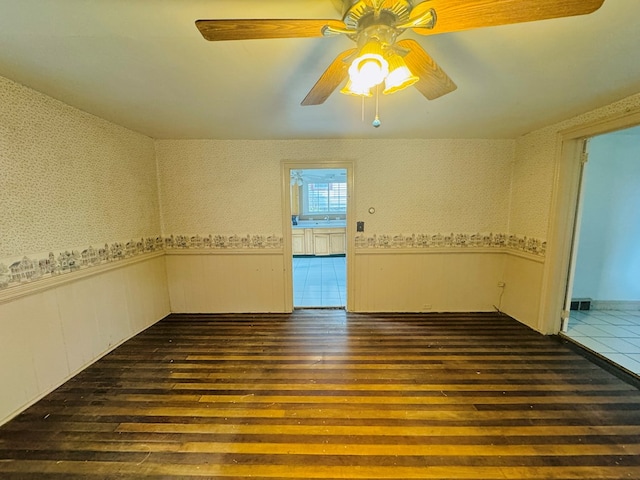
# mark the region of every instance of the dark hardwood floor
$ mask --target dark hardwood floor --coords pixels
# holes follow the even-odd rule
[[[192,478],[313,479],[640,479],[640,392],[562,344],[556,338],[541,336],[508,317],[495,314],[362,315],[336,310],[307,310],[288,315],[173,315],[132,339],[0,428],[0,477],[4,479],[188,479]]]

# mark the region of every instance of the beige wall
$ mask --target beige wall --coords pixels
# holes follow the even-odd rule
[[[0,77],[0,386],[0,423],[56,387],[120,343],[167,315],[169,311],[164,252],[154,240],[161,234],[153,140],[80,111]],[[78,262],[73,268],[60,268],[57,274],[39,273],[40,279],[24,283],[13,281],[9,267],[25,257],[36,262],[49,258],[50,251],[57,260],[66,251]],[[81,251],[101,247],[124,247],[120,255],[110,254],[103,262],[94,257],[91,264],[81,264]]]
[[[0,77],[0,203],[2,210],[0,217],[0,264],[23,256],[102,245],[106,242],[119,242],[160,234],[153,140],[77,110],[58,101]]]
[[[640,108],[640,94],[638,94],[601,108],[571,118],[559,123],[532,132],[517,139],[516,144],[513,175],[513,191],[509,219],[511,232],[536,237],[547,238],[554,180],[557,167],[557,153],[560,132],[599,120],[616,116]]]
[[[219,234],[224,235],[241,234],[281,234],[282,228],[281,199],[281,187],[278,152],[278,144],[266,142],[244,141],[171,141],[157,140],[156,147],[163,229],[165,235],[176,234]]]
[[[492,311],[499,306],[501,289],[497,286],[504,276],[505,253],[500,250],[466,248],[468,249],[452,248],[437,251],[414,249],[393,250],[383,249],[357,251],[355,257],[355,310],[362,312],[467,312]]]
[[[336,160],[353,161],[355,168],[355,217],[366,222],[366,231],[358,245],[373,245],[377,248],[393,242],[394,237],[409,238],[417,234],[445,234],[504,233],[526,247],[506,248],[502,278],[506,285],[502,298],[484,297],[470,303],[476,308],[501,300],[504,311],[535,329],[549,333],[557,331],[544,306],[544,290],[561,287],[550,273],[545,255],[550,223],[554,219],[553,198],[558,189],[554,185],[558,173],[559,131],[638,108],[640,96],[633,96],[608,106],[533,132],[516,140],[438,140],[374,141],[352,140],[268,141],[158,141],[157,146],[164,233],[171,235],[282,235],[281,180],[277,174],[280,161],[311,161]],[[383,288],[388,276],[382,275],[372,289],[355,289],[357,308],[409,309],[419,305],[448,303],[401,296],[382,305],[380,296],[370,298],[362,296]],[[367,258],[368,251],[359,251],[359,265],[373,265],[384,257]],[[419,271],[398,269],[394,274],[401,278],[420,277]],[[240,199],[249,197],[254,205],[256,197],[262,198],[257,209],[247,208]],[[361,285],[364,269],[356,268],[356,278]],[[374,216],[366,213],[370,206],[377,208]],[[276,268],[273,281],[282,281]],[[494,275],[478,282],[494,282]],[[181,165],[189,167],[179,172]]]
[[[3,392],[0,396],[0,425],[120,344],[169,314],[165,264],[162,251],[131,259],[96,267],[91,271],[73,273],[6,290],[0,298],[0,383]]]
[[[280,164],[282,160],[316,162],[341,160],[354,162],[355,178],[355,216],[367,222],[367,235],[382,234],[508,232],[510,186],[514,140],[349,140],[267,141],[158,140],[156,144],[164,234],[239,234],[282,235],[282,190]],[[371,205],[377,209],[373,216],[366,212]]]
[[[281,162],[352,161],[354,168],[354,220],[366,221],[366,229],[358,245],[362,253],[348,258],[355,265],[350,305],[357,311],[417,311],[427,304],[438,310],[491,310],[498,301],[500,292],[496,287],[503,260],[501,256],[489,255],[490,265],[484,275],[477,267],[483,263],[474,255],[425,256],[427,248],[403,253],[382,265],[389,256],[372,255],[371,242],[400,236],[411,239],[420,235],[465,236],[507,234],[514,140],[334,140],[275,141],[160,140],[156,142],[163,230],[165,235],[187,239],[196,235],[203,238],[223,238],[225,249],[175,248],[167,265],[173,311],[288,311],[283,288],[287,288],[287,270],[282,246],[276,245],[274,258],[254,254],[256,250],[229,248],[228,237],[283,237],[283,187],[288,188],[289,182],[281,176]],[[388,291],[391,277],[404,279],[409,287],[403,295],[378,295],[379,291]],[[468,292],[463,303],[456,305],[450,293],[456,287]],[[456,259],[456,269],[443,273],[439,267],[447,259]],[[463,272],[465,268],[479,272],[469,276]],[[377,210],[373,216],[367,212],[370,206]],[[418,253],[417,257],[410,259],[407,253]],[[235,256],[220,255],[233,250]],[[389,265],[396,265],[390,276]],[[216,276],[227,281],[215,282]],[[436,291],[429,287],[440,284]],[[469,246],[465,253],[475,251]]]
[[[555,308],[554,312],[548,309],[551,292],[564,292],[563,276],[567,275],[553,270],[561,255],[568,255],[569,238],[550,238],[558,233],[557,224],[563,213],[559,210],[565,202],[558,201],[570,182],[569,178],[562,178],[562,172],[571,170],[560,165],[568,159],[561,157],[561,140],[564,132],[606,121],[640,109],[640,93],[601,108],[577,116],[533,132],[517,139],[513,172],[511,205],[509,219],[511,233],[548,239],[556,244],[549,245],[552,256],[547,255],[545,263],[523,263],[521,258],[510,258],[505,279],[507,286],[504,297],[505,312],[543,333],[557,333],[561,308]]]

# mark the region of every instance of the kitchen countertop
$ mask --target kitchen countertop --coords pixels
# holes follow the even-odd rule
[[[298,225],[292,225],[293,229],[318,228],[346,228],[346,221],[344,220],[316,221],[304,220],[302,221],[298,221]]]

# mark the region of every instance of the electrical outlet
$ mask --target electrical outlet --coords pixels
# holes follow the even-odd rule
[[[364,232],[364,221],[358,221],[357,224],[357,229],[356,227],[357,232]]]
[[[422,308],[424,312],[425,311],[430,310],[432,309],[432,305],[430,304],[423,304]]]

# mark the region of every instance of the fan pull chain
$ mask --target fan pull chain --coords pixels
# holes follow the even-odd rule
[[[379,85],[376,85],[376,98],[375,113],[375,117],[373,122],[372,123],[373,127],[376,128],[380,127],[381,123],[379,116]]]

